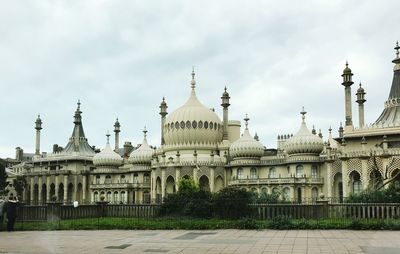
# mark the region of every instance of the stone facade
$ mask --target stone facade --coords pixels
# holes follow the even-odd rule
[[[40,134],[42,121],[39,116],[35,123],[36,137],[36,146],[35,153],[30,161],[18,160],[22,163],[12,166],[14,175],[26,175],[27,183],[23,196],[24,201],[34,204],[49,202],[53,196],[66,204],[75,200],[85,203],[91,203],[103,200],[113,203],[141,203],[160,202],[166,195],[178,191],[178,179],[192,176],[202,189],[216,192],[225,187],[230,186],[246,189],[258,193],[278,193],[282,199],[300,202],[310,200],[315,200],[321,196],[340,200],[368,188],[381,188],[392,182],[400,180],[400,114],[400,67],[399,48],[397,44],[392,88],[382,114],[374,124],[364,124],[364,114],[365,92],[361,85],[356,92],[358,105],[359,127],[354,126],[352,107],[352,72],[347,63],[342,75],[345,97],[345,126],[340,126],[338,137],[334,138],[330,128],[328,137],[324,139],[321,133],[317,134],[315,130],[309,130],[306,123],[306,111],[301,112],[300,128],[296,134],[277,135],[277,149],[266,149],[258,140],[258,135],[250,135],[249,118],[245,116],[245,131],[240,135],[240,121],[229,119],[230,96],[225,87],[221,100],[223,116],[222,121],[215,112],[202,104],[197,97],[195,75],[193,71],[189,99],[184,105],[169,114],[167,103],[164,98],[160,105],[161,138],[159,147],[155,148],[148,145],[145,131],[142,145],[133,149],[128,141],[123,148],[119,148],[119,139],[120,125],[118,121],[114,124],[115,140],[115,149],[111,149],[108,139],[105,148],[101,152],[89,145],[84,133],[79,101],[74,118],[74,130],[65,148],[55,145],[52,153],[40,153]]]

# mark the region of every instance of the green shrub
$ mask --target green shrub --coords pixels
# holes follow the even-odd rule
[[[252,194],[245,190],[229,187],[223,189],[214,195],[213,200],[213,208],[215,215],[220,218],[227,219],[236,219],[252,215],[252,210],[249,204],[251,201]]]
[[[279,215],[278,215],[271,220],[268,226],[268,228],[275,229],[290,229],[294,228],[294,224],[292,220],[289,216]]]
[[[362,192],[357,194],[353,194],[347,199],[346,200],[347,203],[399,203],[400,201],[400,186],[393,183],[389,185],[387,189],[373,190],[366,190]]]
[[[239,229],[259,229],[260,227],[260,226],[257,222],[257,221],[252,218],[248,217],[244,217],[246,218],[241,218],[237,223],[238,230]]]

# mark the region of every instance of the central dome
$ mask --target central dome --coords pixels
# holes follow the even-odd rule
[[[192,78],[191,85],[192,89],[191,94],[187,102],[173,112],[166,118],[165,125],[163,126],[165,135],[165,141],[166,145],[176,145],[180,144],[189,145],[199,144],[210,145],[214,145],[218,143],[222,140],[222,122],[216,113],[212,110],[204,106],[198,99],[195,92],[195,87],[194,72],[192,72]]]

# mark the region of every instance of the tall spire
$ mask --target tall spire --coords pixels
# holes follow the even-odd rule
[[[396,45],[394,49],[396,50],[396,57],[392,62],[396,64],[400,64],[400,48],[399,43],[397,40]]]
[[[195,74],[194,67],[193,65],[192,70],[191,77],[192,75],[191,86],[193,92],[195,89],[196,83],[195,78]]]
[[[108,130],[106,135],[107,139],[107,144],[109,144],[109,142],[110,134]]]
[[[303,105],[302,110],[300,113],[302,116],[302,122],[305,123],[305,116],[307,112],[305,110]]]
[[[250,120],[247,113],[246,112],[244,120],[245,122],[245,129],[248,130],[248,121]]]

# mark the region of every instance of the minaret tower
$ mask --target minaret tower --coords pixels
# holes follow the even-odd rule
[[[357,98],[356,102],[358,103],[359,119],[359,128],[363,128],[365,123],[364,118],[364,103],[366,102],[365,95],[366,94],[362,86],[361,82],[360,81],[359,87],[356,94]]]
[[[119,153],[118,152],[119,148],[119,138],[120,128],[120,124],[118,118],[117,118],[115,123],[114,125],[115,141],[115,152]]]
[[[75,112],[74,119],[74,125],[75,123],[74,132],[74,150],[75,152],[79,152],[79,147],[81,131],[80,125],[81,127],[82,119],[81,115],[82,111],[80,110],[80,106],[81,104],[79,99],[77,103],[77,108]]]
[[[351,91],[351,87],[353,83],[352,78],[353,74],[351,70],[348,66],[348,62],[346,62],[346,66],[344,70],[342,75],[343,79],[342,85],[345,87],[345,131],[347,127],[348,128],[352,128],[353,125],[352,120],[352,108]]]
[[[222,100],[221,105],[223,108],[223,140],[228,140],[228,108],[230,105],[229,101],[230,97],[226,87],[225,85],[224,91],[222,95],[221,100]]]
[[[35,155],[40,155],[40,135],[42,127],[42,121],[40,117],[40,115],[39,114],[35,122],[36,136],[36,144]]]
[[[168,114],[167,109],[168,107],[164,97],[163,96],[160,106],[159,105],[160,110],[159,114],[161,115],[161,145],[164,145],[165,143],[164,135],[164,131],[166,116]]]

